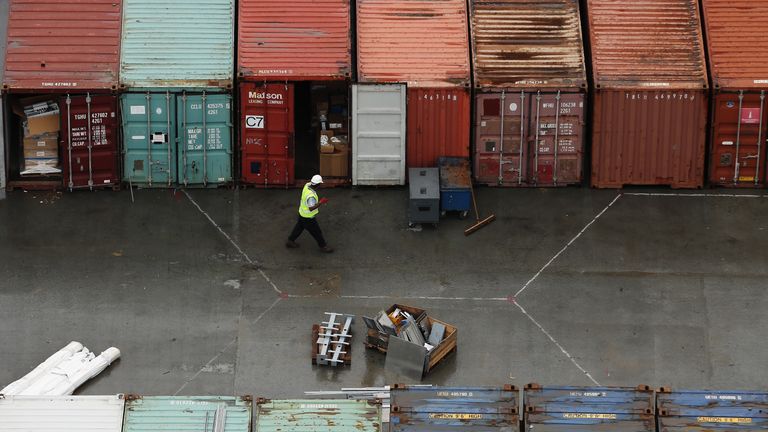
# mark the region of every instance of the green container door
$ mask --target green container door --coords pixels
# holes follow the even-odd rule
[[[183,94],[177,97],[178,109],[177,115],[179,127],[178,175],[179,183],[185,186],[215,186],[232,182],[232,125],[231,121],[232,103],[232,96],[227,94]]]
[[[121,96],[124,142],[124,181],[137,185],[152,187],[169,187],[176,183],[176,97],[172,93],[125,94]]]
[[[126,401],[123,427],[122,432],[247,432],[251,431],[252,411],[252,404],[250,400],[242,397],[212,396],[171,397],[163,396],[147,396],[134,399],[130,398]]]

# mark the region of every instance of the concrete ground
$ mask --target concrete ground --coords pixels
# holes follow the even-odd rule
[[[479,189],[480,212],[497,214],[497,221],[467,238],[461,232],[471,221],[448,217],[437,228],[407,229],[405,189],[337,189],[320,191],[331,200],[318,219],[336,253],[321,254],[307,233],[300,238],[301,248],[288,251],[283,243],[294,222],[299,190],[246,190],[136,191],[133,204],[127,191],[62,194],[12,192],[0,208],[0,386],[21,376],[72,339],[98,351],[114,345],[123,351],[122,359],[79,391],[84,394],[126,393],[157,394],[249,394],[274,398],[301,397],[304,391],[409,381],[385,371],[383,355],[363,348],[364,323],[356,321],[352,367],[334,369],[310,366],[310,327],[330,311],[372,315],[396,302],[424,307],[431,315],[458,326],[458,350],[423,381],[443,385],[559,384],[564,385],[662,385],[680,388],[747,389],[768,387],[766,335],[768,328],[768,265],[768,199],[757,195],[734,197],[732,190],[678,195],[669,191],[605,191],[572,188],[560,190]]]

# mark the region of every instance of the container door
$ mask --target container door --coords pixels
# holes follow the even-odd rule
[[[532,185],[545,186],[555,186],[581,183],[582,177],[583,150],[582,141],[584,126],[584,94],[558,93],[539,93],[531,95],[529,134],[530,150],[529,162],[531,175],[529,181]]]
[[[63,156],[63,185],[69,189],[102,187],[115,185],[119,182],[118,165],[118,149],[117,97],[108,95],[88,95],[84,96],[64,97],[58,102],[61,109],[60,146]]]
[[[5,106],[4,104],[5,102],[1,95],[0,98],[0,200],[5,199],[6,193],[6,185],[5,150],[5,132],[4,128],[5,124],[5,119],[4,112]]]
[[[477,94],[476,99],[475,177],[478,182],[489,185],[521,185],[527,182],[527,165],[523,162],[526,158],[528,151],[527,146],[520,144],[526,141],[526,137],[528,133],[528,95],[524,93],[512,93]]]
[[[764,185],[765,159],[765,131],[767,118],[765,106],[765,92],[756,94],[732,93],[719,93],[715,98],[711,170],[711,183],[726,186],[758,187]]]
[[[399,84],[391,85],[353,85],[352,96],[352,146],[353,150],[352,173],[353,185],[405,185],[406,139],[406,86]]]
[[[242,182],[266,186],[289,185],[294,184],[294,131],[294,84],[268,84],[242,83],[241,88],[241,140]]]
[[[124,181],[151,187],[171,187],[176,181],[176,117],[175,112],[176,96],[168,92],[165,93],[127,94],[121,95],[121,103],[124,137]]]
[[[178,150],[179,182],[184,185],[215,186],[232,182],[231,114],[232,96],[227,94],[197,94],[191,95],[184,93],[177,97],[177,119],[179,126],[179,145]]]

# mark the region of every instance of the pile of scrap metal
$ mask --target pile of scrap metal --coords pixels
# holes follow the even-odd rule
[[[331,312],[325,312],[329,319],[323,322],[319,325],[313,325],[312,332],[313,345],[312,356],[312,365],[328,365],[332,366],[347,365],[351,365],[351,339],[352,337],[351,328],[354,321],[354,315],[350,315]]]
[[[375,318],[363,317],[368,329],[365,344],[368,348],[376,349],[383,353],[387,354],[387,369],[392,363],[404,375],[420,378],[434,367],[440,361],[449,354],[456,351],[457,329],[453,326],[429,316],[425,310],[412,306],[395,304],[385,311],[380,311]]]
[[[0,391],[1,395],[47,396],[56,395],[61,396],[70,395],[81,385],[86,381],[96,376],[120,357],[120,351],[114,347],[109,348],[97,356],[80,343],[74,341],[52,355],[25,376],[7,386]]]

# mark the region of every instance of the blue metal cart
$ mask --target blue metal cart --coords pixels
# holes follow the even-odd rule
[[[440,174],[440,209],[443,216],[450,211],[455,211],[460,213],[461,218],[465,218],[468,214],[472,206],[470,167],[469,160],[465,158],[449,157],[440,157],[438,163]]]

